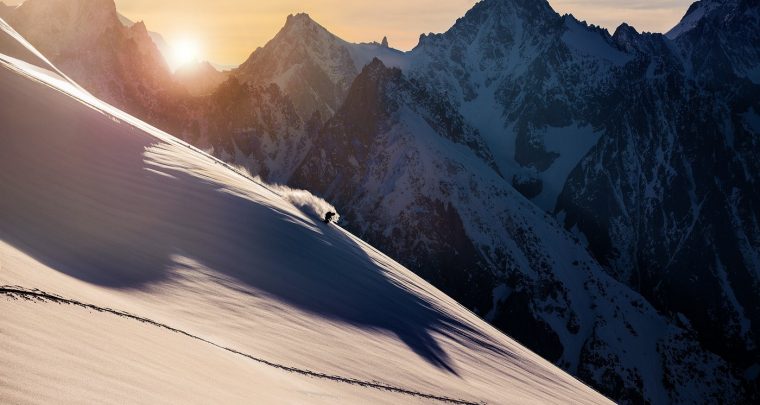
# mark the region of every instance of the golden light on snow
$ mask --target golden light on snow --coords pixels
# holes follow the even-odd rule
[[[198,61],[200,54],[200,46],[198,41],[190,39],[184,39],[171,43],[172,52],[171,53],[171,66],[180,67],[189,63]]]

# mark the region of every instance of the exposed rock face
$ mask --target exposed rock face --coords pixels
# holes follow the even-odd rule
[[[175,83],[162,56],[155,46],[142,22],[126,27],[120,22],[112,0],[29,0],[13,10],[8,17],[8,22],[55,65],[70,77],[96,96],[164,129],[175,130],[180,127],[180,106],[186,97],[186,91]]]
[[[258,49],[233,73],[243,82],[259,85],[277,84],[284,93],[290,97],[301,117],[311,117],[314,112],[319,112],[322,117],[331,117],[343,102],[349,87],[360,70],[375,57],[393,62],[402,58],[402,53],[377,43],[367,44],[351,44],[339,38],[314,21],[306,14],[289,15],[286,23],[280,32],[262,48]]]
[[[673,42],[660,35],[639,35],[629,27],[621,27],[613,39],[635,55],[635,59],[622,70],[615,89],[603,96],[608,108],[598,122],[607,133],[570,176],[557,208],[569,228],[577,227],[587,238],[590,250],[612,275],[641,293],[663,312],[689,320],[703,345],[743,370],[752,370],[760,361],[758,339],[760,327],[760,243],[758,183],[760,143],[757,111],[760,105],[760,80],[748,66],[759,66],[758,49],[760,27],[757,2],[702,2],[691,9],[682,23],[692,28],[676,27]],[[700,9],[706,9],[698,22],[692,21]]]
[[[325,116],[331,116],[341,103],[349,86],[357,73],[357,69],[345,42],[331,34],[305,14],[290,15],[283,29],[265,47],[257,49],[239,68],[235,73],[243,82],[261,85],[274,82],[293,100],[298,112],[303,116],[309,116],[316,111]]]
[[[758,135],[759,30],[758,1],[702,1],[692,7],[682,23],[667,35],[641,34],[625,24],[613,35],[551,12],[542,2],[490,1],[479,3],[447,33],[424,37],[412,54],[408,74],[433,91],[442,88],[469,123],[480,129],[502,171],[517,189],[562,220],[567,229],[576,231],[608,273],[645,296],[657,309],[694,330],[696,339],[707,349],[720,355],[741,374],[745,369],[750,390],[757,390],[756,370],[760,361],[757,347],[760,280],[757,175]]]
[[[273,84],[266,87],[260,87],[238,81],[234,76],[223,83],[210,95],[200,98],[192,108],[190,125],[184,129],[185,138],[194,144],[204,148],[212,149],[215,155],[231,163],[244,166],[253,173],[261,176],[271,182],[284,183],[299,164],[311,146],[313,137],[321,123],[318,113],[310,120],[304,121],[299,117],[289,99]]]
[[[621,402],[690,402],[710,398],[733,401],[745,396],[740,377],[722,358],[702,348],[689,330],[660,315],[638,294],[607,275],[579,243],[548,215],[515,191],[490,162],[490,156],[479,136],[445,100],[439,100],[414,81],[407,80],[400,70],[387,68],[377,60],[366,67],[353,84],[343,107],[325,124],[291,183],[320,193],[336,204],[351,230],[395,257],[449,294],[537,352]],[[700,384],[673,381],[700,374]]]
[[[219,156],[248,168],[260,175],[283,182],[296,167],[309,144],[305,138],[307,125],[318,126],[321,122],[318,117],[304,120],[297,115],[291,103],[276,86],[242,84],[236,79],[225,82],[230,73],[220,73],[206,62],[180,70],[174,77],[143,22],[134,23],[119,16],[112,0],[30,0],[9,11],[9,22],[24,35],[60,69],[96,96],[158,127],[182,136],[199,146],[213,150]]]
[[[479,130],[488,144],[505,178],[530,177],[541,184],[539,193],[532,197],[533,201],[546,210],[551,211],[569,173],[601,136],[597,128],[590,124],[589,116],[603,107],[592,96],[608,87],[614,69],[625,64],[632,57],[617,48],[606,31],[579,22],[571,16],[562,17],[555,13],[545,1],[496,1],[481,1],[445,33],[425,36],[411,53],[406,73],[433,91],[445,93],[468,121]]]

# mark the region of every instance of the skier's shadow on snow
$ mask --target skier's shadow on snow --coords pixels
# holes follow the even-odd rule
[[[349,237],[314,218],[309,221],[282,208],[254,202],[248,197],[222,189],[224,185],[207,180],[195,174],[150,162],[145,151],[156,144],[156,140],[133,128],[116,124],[108,117],[77,103],[61,103],[62,95],[31,99],[14,96],[13,82],[4,83],[5,96],[14,101],[0,106],[0,170],[0,238],[54,269],[84,281],[113,288],[136,289],[171,277],[175,254],[185,256],[280,301],[325,318],[365,328],[391,331],[418,355],[440,369],[456,374],[455,366],[433,334],[491,349],[509,357],[480,333],[399,284]],[[25,111],[46,111],[39,119],[13,119]],[[51,136],[49,122],[55,122],[56,133]]]

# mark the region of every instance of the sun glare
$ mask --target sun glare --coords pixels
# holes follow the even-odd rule
[[[189,63],[197,61],[200,55],[200,47],[196,41],[186,39],[184,40],[177,41],[172,44],[172,65],[177,68]]]

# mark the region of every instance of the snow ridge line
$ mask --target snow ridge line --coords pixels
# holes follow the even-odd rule
[[[0,294],[13,299],[20,297],[29,301],[51,302],[76,306],[131,319],[175,332],[211,345],[234,354],[243,356],[261,364],[293,373],[304,375],[309,377],[325,379],[343,383],[381,390],[454,404],[465,405],[485,405],[485,402],[475,402],[438,395],[424,393],[391,385],[376,381],[369,381],[336,375],[327,374],[311,370],[288,366],[259,358],[232,348],[226,347],[190,333],[153,320],[123,311],[81,302],[37,289],[28,289],[18,286],[0,286]]]

